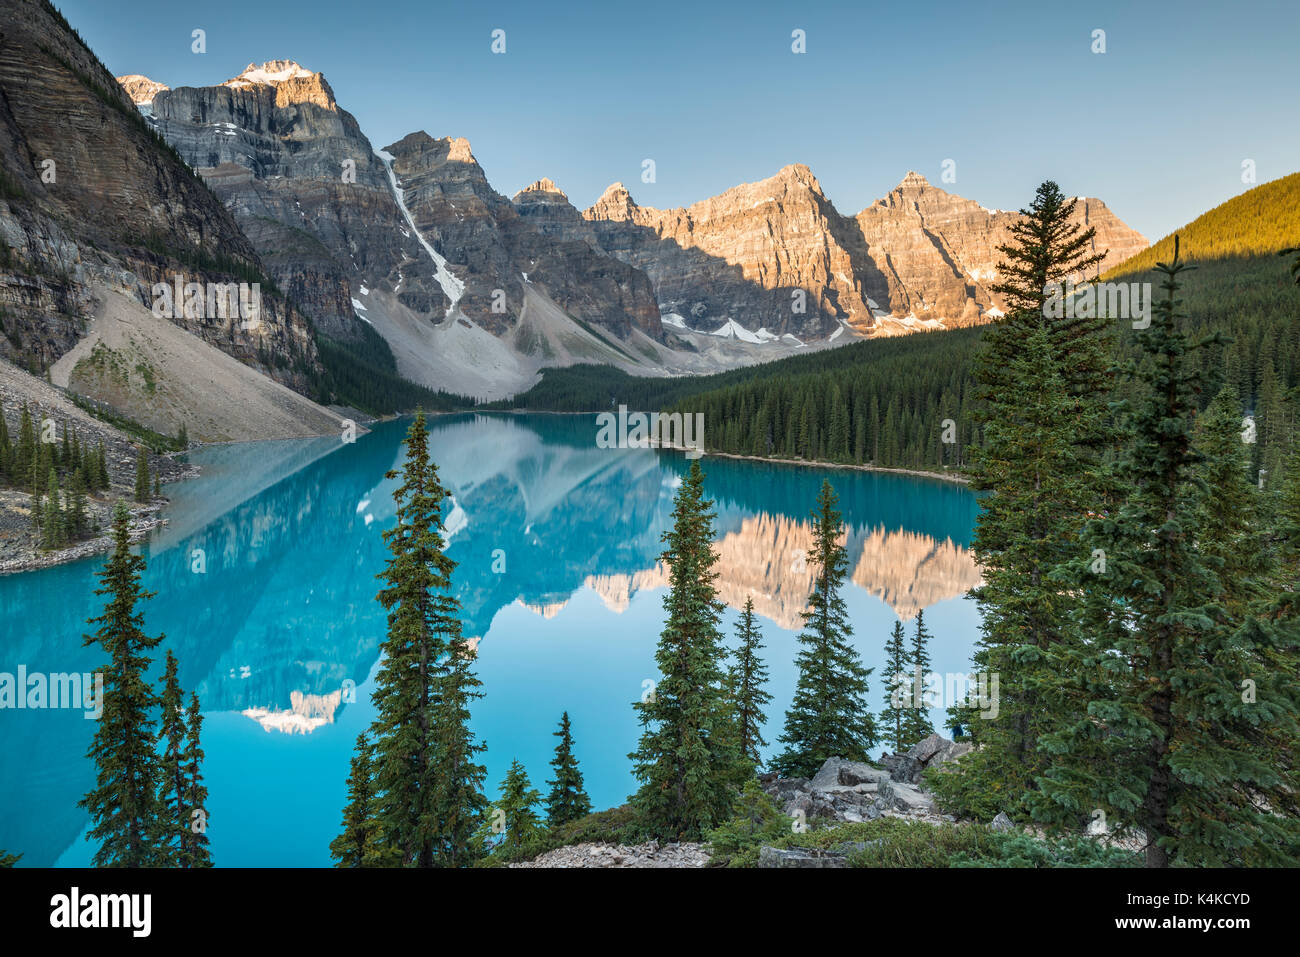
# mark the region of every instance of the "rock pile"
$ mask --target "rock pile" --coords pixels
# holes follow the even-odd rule
[[[916,744],[904,754],[882,756],[881,763],[888,770],[890,779],[896,782],[920,784],[922,772],[931,767],[935,767],[956,760],[973,749],[972,744],[955,742],[934,733]]]
[[[694,868],[708,866],[710,856],[704,845],[697,843],[660,843],[655,840],[643,844],[631,846],[602,843],[588,843],[562,847],[540,855],[532,861],[513,863],[508,866],[519,868]]]

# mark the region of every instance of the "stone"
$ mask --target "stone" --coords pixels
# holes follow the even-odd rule
[[[1013,830],[1015,826],[1014,824],[1005,812],[999,812],[992,821],[990,826],[994,831],[1005,832]]]
[[[758,868],[847,868],[847,854],[842,852],[804,848],[780,849],[765,845],[759,849]]]

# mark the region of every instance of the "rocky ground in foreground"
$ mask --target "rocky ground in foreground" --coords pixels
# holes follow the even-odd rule
[[[829,758],[813,778],[782,779],[773,774],[759,775],[763,789],[792,821],[827,826],[893,817],[936,825],[955,823],[955,818],[937,812],[932,794],[919,786],[924,770],[953,762],[971,750],[971,744],[955,743],[935,733],[903,754],[882,756],[882,768],[838,758]],[[688,868],[708,866],[712,860],[707,843],[661,844],[655,841],[637,845],[587,842],[551,850],[528,862],[512,863],[510,867],[543,868],[631,867],[638,868]],[[847,866],[849,853],[863,848],[861,843],[847,842],[827,848],[761,848],[758,863],[759,868],[834,868]],[[1000,829],[1002,821],[995,821],[993,826]]]
[[[514,868],[695,868],[708,866],[711,857],[704,844],[695,843],[674,843],[662,844],[652,841],[642,844],[629,846],[601,843],[586,843],[559,848],[540,855],[532,861],[509,864]]]

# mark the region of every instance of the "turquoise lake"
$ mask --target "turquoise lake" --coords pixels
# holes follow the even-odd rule
[[[143,606],[146,627],[179,657],[181,684],[202,700],[210,846],[217,866],[329,866],[328,844],[338,832],[349,761],[356,737],[374,717],[369,699],[386,618],[374,598],[386,553],[380,533],[395,520],[388,470],[399,466],[406,420],[383,423],[351,444],[328,438],[209,447],[190,454],[203,476],[167,487],[169,525],[145,543],[145,586],[158,594]],[[597,809],[620,804],[635,787],[628,757],[639,736],[632,704],[656,674],[652,653],[662,624],[663,573],[657,562],[677,485],[690,462],[678,452],[597,448],[594,416],[466,414],[430,420],[430,449],[455,500],[446,522],[466,635],[479,636],[477,667],[486,696],[474,707],[473,728],[485,743],[490,797],[514,757],[524,763],[535,787],[545,793],[559,714],[568,709],[587,789]],[[845,590],[856,644],[871,675],[872,706],[884,707],[883,647],[894,621],[924,608],[935,672],[966,673],[978,628],[977,611],[965,594],[978,579],[968,548],[978,509],[975,495],[959,484],[907,475],[783,466],[705,456],[706,488],[715,502],[725,634],[732,645],[737,610],[751,594],[763,628],[772,697],[766,737],[775,742],[793,691],[795,641],[812,574],[802,557],[811,540],[810,514],[823,477],[835,485],[846,524],[852,581]],[[89,865],[88,818],[76,805],[93,780],[86,750],[95,725],[78,710],[0,710],[0,849],[24,853],[24,866]],[[0,579],[0,672],[90,672],[104,662],[98,647],[82,647],[86,619],[102,610],[95,588],[103,557]]]

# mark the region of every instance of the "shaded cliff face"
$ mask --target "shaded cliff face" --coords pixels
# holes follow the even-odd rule
[[[94,309],[96,283],[118,289],[151,306],[151,285],[182,275],[186,281],[215,282],[253,278],[264,270],[260,258],[227,210],[182,161],[151,133],[127,94],[49,4],[41,0],[11,0],[0,11],[0,159],[4,172],[0,193],[0,306],[5,311],[0,355],[41,373],[79,340]],[[317,365],[315,347],[307,320],[264,289],[261,322],[247,326],[231,319],[177,318],[172,321],[240,360],[296,388],[305,388],[305,374]]]
[[[339,107],[325,78],[291,61],[271,61],[258,66],[250,64],[239,76],[213,87],[154,90],[137,80],[126,86],[149,98],[153,125],[202,176],[230,210],[263,257],[277,284],[331,336],[347,339],[354,335],[357,323],[352,304],[360,286],[398,276],[404,262],[418,262],[422,254],[390,192],[387,174],[354,117]],[[445,298],[430,276],[413,269],[402,291],[420,311],[445,309]]]
[[[525,282],[541,287],[550,299],[567,313],[585,322],[597,324],[624,340],[636,329],[656,339],[663,335],[651,282],[642,271],[596,250],[581,236],[569,236],[548,227],[545,219],[521,214],[512,203],[492,188],[464,138],[435,138],[418,131],[387,147],[406,204],[420,233],[438,248],[464,286],[456,305],[466,317],[498,336],[515,326],[523,309]],[[553,195],[563,196],[548,180]]]

